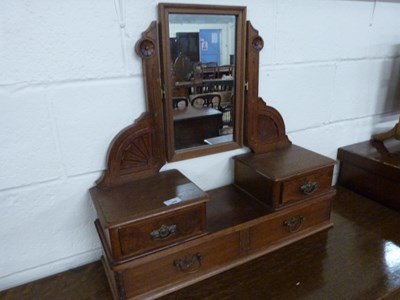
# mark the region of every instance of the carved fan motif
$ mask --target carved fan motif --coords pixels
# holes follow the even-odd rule
[[[120,163],[121,170],[132,168],[138,168],[145,167],[149,165],[152,159],[153,155],[151,147],[151,138],[153,137],[148,133],[144,135],[127,142],[127,146],[122,155],[121,160],[121,165]]]
[[[263,115],[259,115],[257,124],[258,123],[257,127],[259,128],[258,137],[260,141],[264,142],[270,139],[274,139],[278,137],[279,135],[279,130],[276,124],[273,120],[273,119],[268,116]]]
[[[251,135],[247,139],[252,150],[256,153],[261,153],[289,146],[291,143],[285,132],[285,125],[283,119],[278,111],[274,108],[266,104],[260,97],[258,100],[253,102],[254,110],[256,121],[250,131]]]
[[[155,147],[155,136],[152,117],[150,113],[144,113],[134,124],[126,128],[120,132],[112,143],[108,157],[108,167],[103,176],[98,183],[98,186],[110,186],[125,183],[130,181],[147,177],[157,173],[164,163],[164,158],[157,155]]]

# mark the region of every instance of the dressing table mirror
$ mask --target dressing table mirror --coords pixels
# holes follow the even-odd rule
[[[206,6],[179,4],[159,4],[159,14],[161,33],[162,65],[166,139],[167,160],[173,161],[235,149],[242,146],[243,126],[244,81],[244,64],[245,46],[244,42],[246,7]]]
[[[263,39],[246,19],[246,7],[175,4],[159,4],[159,22],[152,22],[135,46],[135,50],[142,60],[147,109],[134,123],[121,131],[113,140],[108,151],[107,168],[90,192],[98,217],[95,224],[103,249],[102,262],[115,299],[153,299],[172,292],[222,272],[332,226],[330,219],[331,200],[336,193],[331,186],[334,161],[316,153],[292,144],[286,134],[282,115],[258,96],[259,54],[263,47]],[[178,170],[159,171],[166,161],[175,161],[238,148],[246,145],[251,152],[234,157],[234,183],[205,192]],[[218,44],[217,49],[210,52],[213,44]]]

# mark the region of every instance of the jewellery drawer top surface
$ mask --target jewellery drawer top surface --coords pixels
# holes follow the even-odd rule
[[[136,222],[150,217],[154,217],[186,208],[195,205],[199,205],[203,206],[208,199],[208,195],[181,173],[176,170],[170,170],[159,173],[152,177],[136,181],[119,186],[110,188],[102,188],[94,187],[90,189],[91,196],[96,209],[101,224],[103,228],[118,227],[134,221]]]
[[[314,152],[295,145],[292,145],[286,148],[261,154],[250,153],[241,155],[235,157],[236,162],[239,162],[251,168],[259,174],[273,181],[282,181],[299,175],[303,173],[334,165],[335,161],[329,158]]]

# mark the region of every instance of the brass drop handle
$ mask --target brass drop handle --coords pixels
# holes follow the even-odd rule
[[[186,258],[174,260],[174,266],[178,268],[179,271],[186,273],[194,273],[200,270],[202,257],[200,253],[196,253],[196,254],[190,256],[184,257]]]
[[[286,228],[288,232],[293,233],[299,231],[303,223],[304,218],[305,219],[302,215],[298,215],[284,221],[283,224]]]
[[[309,195],[313,193],[318,189],[318,185],[317,182],[313,181],[310,181],[308,182],[300,187],[300,188],[304,194]]]
[[[159,229],[153,230],[150,234],[152,240],[162,240],[166,239],[172,235],[176,233],[177,227],[176,225],[172,225],[168,226],[166,225],[162,225]]]

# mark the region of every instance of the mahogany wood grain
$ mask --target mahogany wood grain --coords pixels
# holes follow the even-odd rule
[[[256,171],[276,180],[283,180],[295,177],[302,173],[320,169],[321,168],[331,166],[336,162],[332,159],[312,151],[296,145],[292,145],[289,147],[276,151],[260,154],[245,154],[235,157],[235,160],[241,161],[254,168]]]
[[[164,113],[162,104],[162,96],[161,92],[162,88],[160,64],[161,66],[160,57],[160,50],[158,25],[156,21],[153,21],[147,30],[143,32],[140,38],[135,45],[136,54],[142,59],[142,65],[146,105],[146,110],[152,114],[154,125],[154,129],[156,133],[155,142],[155,150],[157,154],[156,157],[160,158],[164,165],[166,158],[165,148]]]
[[[189,206],[198,201],[202,202],[207,201],[208,195],[179,171],[172,169],[147,178],[129,183],[116,187],[106,189],[94,187],[90,189],[90,192],[102,225],[106,228],[117,225],[120,226],[131,222],[132,218],[137,221],[147,218],[150,215],[155,216],[163,213],[170,212],[181,209],[182,207]],[[179,197],[182,201],[172,206],[165,205],[164,201],[175,198]]]
[[[148,177],[157,174],[166,160],[158,153],[157,143],[157,134],[154,129],[153,122],[153,118],[151,114],[147,112],[141,115],[135,123],[121,130],[113,140],[110,145],[107,157],[107,168],[103,173],[101,177],[97,182],[97,187],[108,187],[120,185],[131,181]]]
[[[282,183],[281,200],[282,204],[287,204],[302,200],[309,196],[325,192],[331,189],[332,182],[333,166],[331,166],[314,172],[306,174],[295,179],[286,181]],[[307,192],[302,188],[308,184],[315,184],[315,188],[311,188],[309,192]]]
[[[188,247],[183,250],[138,266],[134,268],[125,269],[122,273],[124,282],[129,283],[125,285],[126,296],[128,299],[133,296],[141,295],[143,299],[150,297],[158,292],[165,292],[165,284],[171,289],[175,289],[186,282],[194,278],[212,273],[213,270],[218,269],[221,265],[238,257],[240,253],[239,240],[239,234],[236,232],[222,237],[211,242],[207,242],[193,247]],[[174,265],[180,260],[187,260],[184,266],[180,267]]]
[[[141,221],[129,226],[126,226],[119,229],[119,238],[121,251],[123,256],[130,255],[137,255],[143,253],[149,254],[153,250],[159,250],[163,247],[168,245],[169,246],[184,240],[202,235],[206,233],[206,223],[204,218],[205,212],[205,205],[195,205],[197,206],[187,208],[157,217],[152,217],[147,220]],[[165,238],[155,239],[149,234],[159,229],[163,226],[175,226],[174,232],[169,234]]]
[[[374,299],[397,300],[400,294],[400,267],[395,258],[391,259],[399,250],[400,238],[397,231],[400,226],[400,218],[398,213],[340,186],[333,202],[332,220],[335,225],[332,229],[315,234],[281,249],[169,295],[164,296],[159,300],[186,299],[219,300],[224,299],[282,299],[311,300],[320,299],[329,300],[346,299],[350,300],[363,299]]]
[[[395,209],[400,210],[400,152],[400,142],[397,140],[389,140],[384,142],[386,150],[383,153],[380,148],[375,147],[368,141],[359,143],[343,147],[338,149],[338,158],[340,161],[340,169],[338,183],[354,191],[391,207]]]
[[[400,214],[343,187],[339,187],[333,203],[332,220],[335,224],[332,229],[315,234],[290,245],[192,285],[164,296],[160,300],[184,299],[203,300],[258,299],[285,299],[308,300],[323,299],[327,300],[348,299],[370,299],[397,300],[400,296],[400,266],[394,258],[399,250],[400,238],[398,232],[400,225]],[[10,289],[0,291],[0,300],[60,299],[88,300],[86,299],[107,300],[113,299],[101,262],[98,261]]]
[[[333,168],[335,162],[331,159],[316,153],[295,145],[291,145],[285,148],[260,154],[249,153],[235,157],[235,183],[237,187],[254,196],[254,197],[276,209],[280,209],[288,205],[305,200],[311,196],[328,192],[331,189]],[[310,191],[304,190],[304,186],[308,184],[314,184]]]
[[[331,204],[330,200],[335,193],[333,192],[328,193],[323,197],[319,197],[311,201],[305,202],[308,204],[294,211],[289,211],[284,214],[274,214],[269,222],[264,222],[250,228],[250,249],[255,250],[263,247],[267,247],[274,243],[286,238],[290,238],[291,234],[295,232],[323,224],[324,222],[329,223],[330,218]],[[299,218],[294,220],[293,224],[288,223],[294,218]]]
[[[220,201],[207,201],[207,216],[208,232],[215,232],[241,224],[252,220],[258,218],[271,212],[272,210],[256,199],[232,185],[230,185],[223,188],[219,188],[207,191],[211,199],[217,199]]]
[[[256,209],[260,207],[255,199],[232,186],[229,186],[210,191],[210,203],[216,202],[212,207],[223,207],[219,211],[220,215],[216,218],[211,214],[207,221],[211,228],[219,228],[216,231],[178,245],[134,259],[126,260],[122,263],[113,264],[111,257],[105,257],[104,265],[108,273],[113,272],[117,277],[109,276],[110,285],[117,287],[118,298],[129,299],[152,299],[171,292],[237,266],[262,255],[276,250],[305,237],[333,226],[330,220],[330,201],[336,192],[330,192],[323,196],[311,198],[308,202],[294,206],[278,212],[271,212],[267,209],[262,209],[264,216]],[[196,272],[182,272],[173,267],[173,262],[180,257],[195,257],[199,255],[201,262],[197,262]],[[291,230],[285,222],[300,215],[308,220],[303,223],[306,225]],[[259,228],[265,231],[267,227],[272,229],[268,232],[270,240],[265,240],[258,234]],[[225,223],[226,227],[222,228],[212,224],[214,222],[218,224],[226,218],[232,222]],[[239,206],[248,208],[243,212],[236,211]],[[244,205],[244,202],[251,202],[256,203]],[[139,284],[143,282],[149,282],[145,285]],[[188,263],[190,271],[192,263]],[[236,202],[243,202],[240,206]]]
[[[103,263],[112,292],[115,299],[150,299],[162,296],[230,269],[331,227],[330,214],[330,204],[335,193],[329,186],[334,161],[290,143],[286,135],[283,119],[277,110],[267,105],[258,96],[258,53],[263,47],[262,39],[248,21],[245,29],[246,7],[235,7],[160,3],[159,7],[162,56],[158,52],[158,36],[155,21],[143,34],[136,46],[136,51],[142,58],[148,110],[135,124],[122,131],[111,145],[108,166],[101,181],[90,190],[98,217],[96,225],[104,253]],[[176,127],[173,119],[172,90],[170,68],[169,13],[223,14],[236,16],[234,129],[232,142],[210,145],[178,150],[174,138]],[[229,150],[242,146],[243,135],[253,152],[236,158],[235,184],[204,192],[177,170],[158,172],[165,162],[164,145],[167,152],[167,158],[172,161]],[[245,77],[248,83],[245,112],[243,106]],[[161,108],[161,84],[164,88],[164,112]],[[163,59],[161,63],[164,82],[159,82],[160,68],[159,58]],[[299,195],[299,190],[306,186],[307,196]],[[166,205],[166,200],[180,200],[172,205]],[[168,238],[155,241],[154,235]],[[243,113],[247,131],[243,133]],[[263,181],[256,178],[251,173],[263,176]],[[239,164],[247,167],[249,171],[243,172]],[[273,187],[265,191],[264,185]],[[165,146],[162,135],[165,131]],[[245,59],[247,63],[245,72],[244,67]]]
[[[168,170],[147,178],[110,188],[96,187],[91,188],[90,191],[104,235],[104,246],[109,248],[111,255],[110,259],[119,261],[148,251],[148,252],[206,233],[207,228],[206,221],[206,202],[209,196],[189,180],[180,172],[176,170]],[[163,226],[177,225],[176,232],[171,238],[160,241],[151,240],[150,232]],[[180,202],[168,207],[165,201],[177,198]]]
[[[152,22],[147,30],[143,32],[141,37],[135,46],[136,53],[142,58],[143,74],[145,86],[146,105],[147,107],[146,112],[131,125],[122,130],[114,139],[110,145],[107,157],[107,168],[97,182],[98,186],[113,186],[150,176],[156,174],[165,163],[166,159],[164,133],[163,110],[161,103],[161,84],[160,61],[157,22]]]
[[[262,49],[264,45],[263,39],[259,35],[257,30],[251,25],[250,21],[247,21],[246,28],[246,58],[245,75],[247,87],[244,116],[245,116],[244,124],[244,137],[245,145],[249,147],[254,153],[261,153],[289,146],[291,143],[286,134],[285,128],[285,124],[281,115],[276,109],[266,104],[263,99],[258,96],[259,74],[259,53]]]

